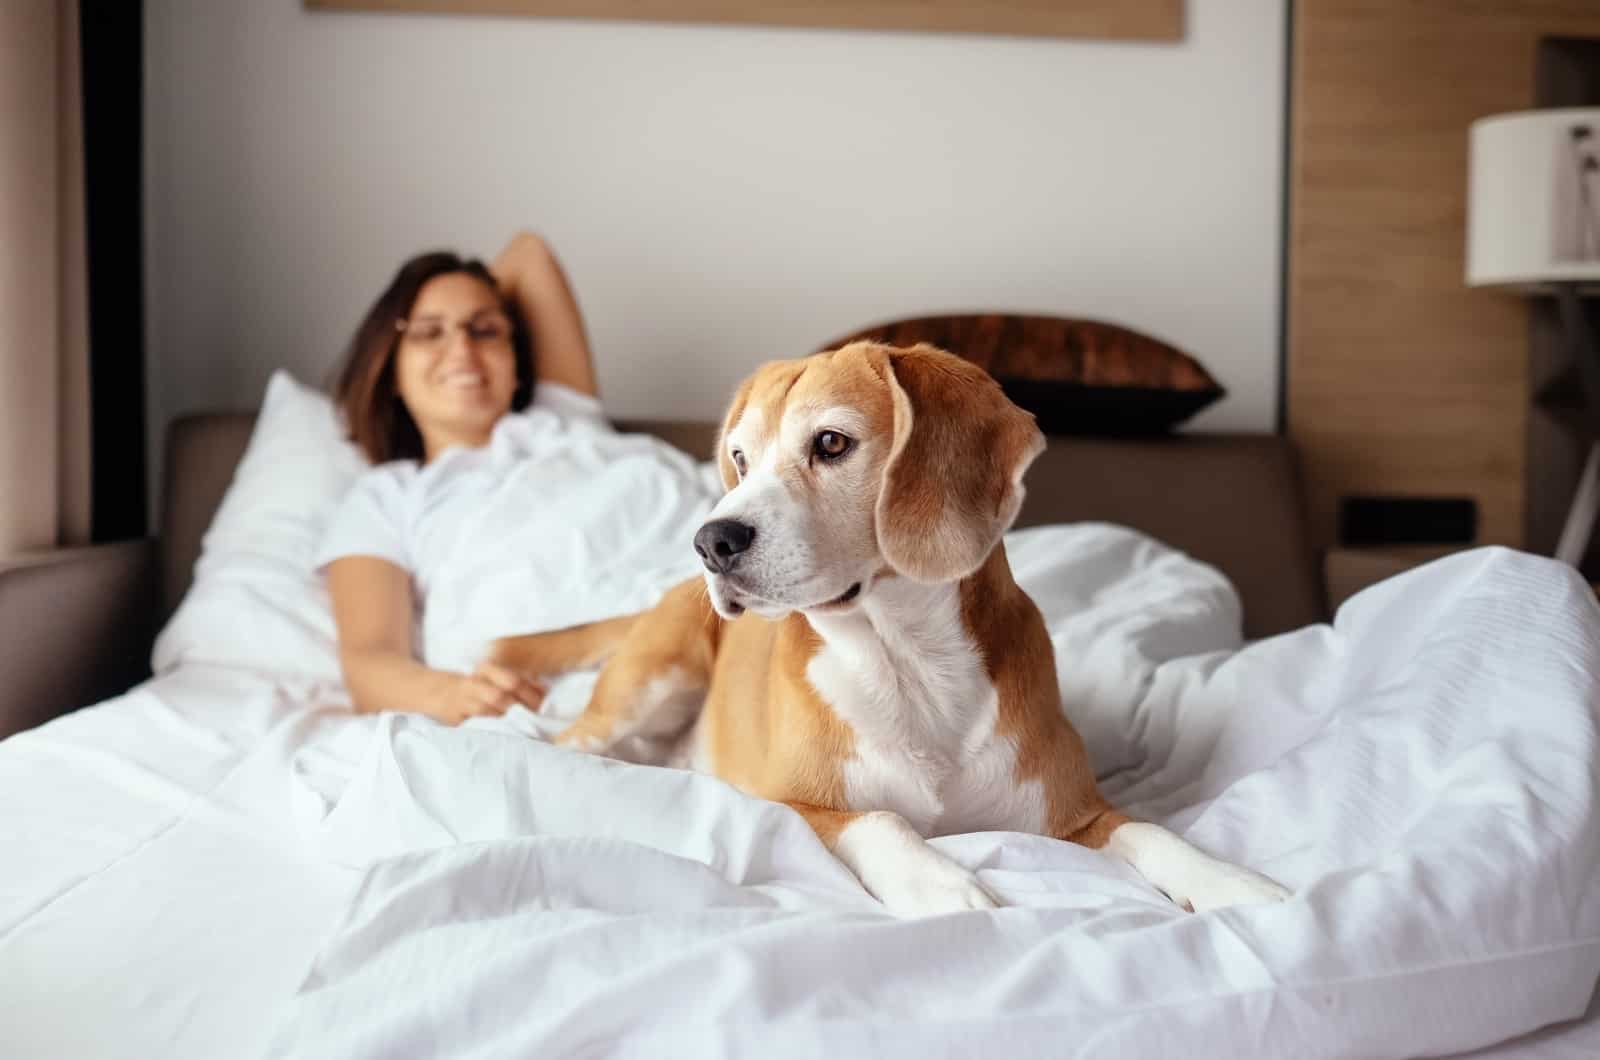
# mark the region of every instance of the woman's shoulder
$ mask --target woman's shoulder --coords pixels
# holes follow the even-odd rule
[[[418,461],[413,460],[394,460],[368,467],[356,477],[346,495],[347,501],[359,498],[369,501],[391,502],[405,497],[414,491],[419,473]]]
[[[381,558],[409,570],[408,527],[412,524],[416,503],[416,465],[414,461],[393,461],[368,468],[356,478],[329,521],[317,553],[316,565],[319,570],[336,559],[356,555]]]

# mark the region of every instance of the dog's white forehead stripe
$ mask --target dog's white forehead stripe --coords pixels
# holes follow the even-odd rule
[[[781,428],[787,442],[793,435],[808,434],[818,430],[829,429],[841,432],[853,438],[859,438],[866,429],[866,420],[859,411],[847,406],[806,403],[786,412]]]
[[[735,449],[743,451],[748,458],[751,454],[751,449],[762,437],[765,417],[761,409],[747,407],[728,432],[724,442],[725,450],[730,453]]]

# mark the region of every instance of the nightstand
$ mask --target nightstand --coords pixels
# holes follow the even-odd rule
[[[1324,554],[1323,577],[1330,617],[1350,597],[1368,586],[1440,557],[1462,550],[1465,546],[1416,546],[1334,547]]]

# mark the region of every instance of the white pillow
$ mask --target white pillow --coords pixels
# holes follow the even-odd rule
[[[157,674],[186,662],[228,665],[340,681],[336,632],[326,588],[313,566],[314,553],[337,506],[367,464],[357,447],[345,438],[342,420],[329,397],[279,371],[272,376],[248,446],[206,534],[189,592],[156,641],[152,664]]]

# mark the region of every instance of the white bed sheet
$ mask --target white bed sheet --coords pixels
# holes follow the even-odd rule
[[[1072,710],[1115,798],[1212,850],[1272,874],[1300,892],[1284,906],[1186,916],[1098,854],[1035,837],[995,832],[936,841],[1011,904],[1001,911],[906,923],[887,918],[792,814],[703,777],[579,756],[527,738],[553,724],[522,712],[452,730],[414,716],[352,717],[337,686],[189,664],[127,695],[0,744],[0,998],[0,1054],[21,1056],[418,1055],[971,1055],[1436,1055],[1479,1047],[1584,1013],[1600,970],[1600,891],[1595,706],[1600,696],[1600,614],[1581,580],[1556,564],[1496,549],[1455,557],[1386,583],[1350,601],[1334,624],[1239,648],[1236,603],[1216,574],[1124,531],[1088,526],[1012,535],[1013,566],[1047,612]],[[1486,1049],[1482,1057],[1594,1055],[1591,1019]]]
[[[317,706],[328,701],[320,687],[197,664],[154,680],[124,696],[0,743],[0,795],[7,807],[0,837],[0,1057],[233,1057],[259,1052],[261,1038],[359,883],[359,872],[310,855],[291,810],[296,791],[291,766],[298,752],[365,738],[346,708]]]

